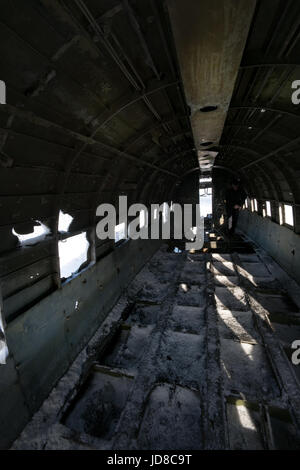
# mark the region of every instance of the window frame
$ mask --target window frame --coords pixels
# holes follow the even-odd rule
[[[283,202],[282,204],[283,216],[283,225],[284,225],[289,228],[294,229],[295,225],[294,208],[293,204],[291,203],[287,203]],[[293,224],[289,224],[286,220],[286,206],[290,207],[292,211],[292,214]]]
[[[128,235],[128,226],[127,228],[127,235],[125,232],[125,237],[118,240],[119,241],[114,240],[114,246],[115,248],[120,246],[121,245],[122,245],[130,240],[129,236]],[[116,223],[115,228],[122,224],[122,221],[121,224],[117,224]]]
[[[58,234],[57,247],[57,251],[59,272],[59,276],[60,282],[62,286],[68,283],[95,264],[96,262],[93,255],[94,246],[92,230],[91,228],[87,228],[73,232],[59,232]],[[84,233],[86,234],[86,238],[89,244],[87,251],[87,260],[80,265],[80,269],[78,268],[77,272],[76,272],[67,278],[61,276],[61,269],[59,253],[59,244],[58,243]]]
[[[265,203],[266,217],[271,218],[272,218],[272,205],[270,200],[266,200]],[[269,212],[268,210],[269,207]]]

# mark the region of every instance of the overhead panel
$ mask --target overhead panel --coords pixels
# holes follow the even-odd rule
[[[200,168],[206,171],[212,167],[215,156],[214,151],[210,155],[211,165],[202,168],[201,160],[204,154],[201,152],[219,144],[243,53],[257,0],[209,0],[205,1],[193,0],[168,0],[168,6],[183,83],[187,102],[191,111],[190,119],[196,148],[198,152]]]

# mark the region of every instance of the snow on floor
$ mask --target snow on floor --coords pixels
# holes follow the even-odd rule
[[[244,449],[299,448],[299,421],[295,409],[300,387],[289,361],[288,355],[272,354],[272,347],[287,347],[293,333],[292,319],[299,314],[297,308],[282,288],[280,295],[274,298],[274,290],[266,291],[269,279],[274,287],[274,276],[258,254],[248,253],[168,253],[164,245],[153,257],[131,283],[127,291],[84,349],[13,445],[12,449],[117,449],[188,450],[203,449]],[[282,313],[284,326],[275,322],[273,331],[270,323],[274,310],[278,321],[278,309]],[[122,320],[122,314],[128,302],[135,304],[128,318]],[[108,346],[103,350],[104,339]],[[265,287],[261,291],[260,280]]]

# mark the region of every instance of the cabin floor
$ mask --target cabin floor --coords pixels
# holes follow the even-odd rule
[[[191,253],[174,246],[164,245],[141,270],[104,322],[15,442],[11,449],[120,449],[182,450],[211,449],[300,449],[300,366],[294,366],[291,361],[291,343],[300,337],[299,287],[263,252],[240,235],[229,242],[211,233],[206,236],[205,248],[201,252]]]

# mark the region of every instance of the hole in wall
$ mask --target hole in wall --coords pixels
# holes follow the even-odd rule
[[[294,221],[293,208],[291,205],[285,204],[284,205],[284,219],[285,223],[291,226],[294,226]]]
[[[212,178],[210,177],[200,177],[199,181],[201,185],[201,183],[210,183],[212,182]]]
[[[61,232],[68,232],[70,226],[73,220],[73,217],[70,215],[60,210],[59,214],[58,231]]]
[[[6,364],[6,360],[8,356],[8,348],[6,342],[4,330],[4,325],[2,320],[1,309],[1,305],[0,307],[0,364]]]
[[[117,243],[121,240],[127,239],[126,238],[126,231],[125,224],[124,222],[115,226],[115,243]]]
[[[50,230],[46,225],[39,221],[35,221],[36,224],[33,229],[33,232],[25,234],[20,234],[16,232],[14,228],[12,230],[13,235],[17,236],[20,244],[23,246],[33,245],[41,241],[49,234],[50,234]]]
[[[206,217],[211,216],[213,211],[212,202],[212,187],[208,187],[204,188],[200,188],[199,192],[200,212],[201,217]]]
[[[2,80],[0,80],[0,104],[6,104],[6,85],[4,81]]]
[[[88,260],[88,255],[89,243],[87,239],[87,233],[83,231],[83,233],[67,238],[63,240],[59,241],[58,248],[59,252],[60,268],[61,278],[67,279],[78,272],[82,264]]]
[[[204,113],[208,112],[212,112],[218,109],[218,106],[214,106],[210,105],[209,106],[205,106],[201,108],[200,107],[200,111]]]
[[[187,293],[190,289],[190,287],[185,283],[181,283],[179,287],[181,288],[179,289],[185,293]]]

